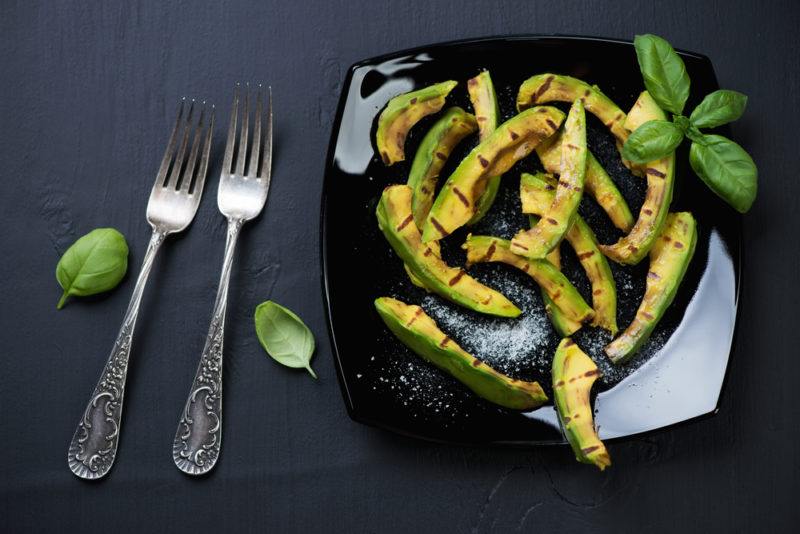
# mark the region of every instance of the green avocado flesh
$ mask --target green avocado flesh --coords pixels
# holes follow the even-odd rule
[[[587,154],[585,114],[582,101],[578,99],[574,102],[565,122],[562,150],[559,182],[552,203],[544,213],[538,223],[532,229],[520,231],[511,241],[512,252],[533,259],[543,258],[559,243],[571,224],[581,200],[586,169]]]
[[[545,310],[555,330],[563,337],[567,337],[578,331],[582,327],[582,323],[572,320],[564,315],[556,304],[549,296],[545,290],[540,288]],[[561,260],[560,247],[556,246],[546,257],[546,260],[550,262],[557,270],[561,271]],[[529,218],[531,227],[535,226],[539,219],[537,215],[530,215]]]
[[[591,284],[592,290],[592,304],[595,314],[592,324],[610,331],[614,335],[618,331],[616,319],[617,298],[615,282],[609,264],[600,251],[594,233],[580,215],[576,214],[565,238],[571,245]],[[552,203],[556,187],[554,178],[542,173],[534,175],[523,173],[520,183],[520,195],[523,213],[539,215],[545,212]]]
[[[439,329],[433,319],[428,316],[420,306],[406,304],[393,298],[383,297],[375,300],[375,307],[388,328],[407,346],[419,356],[451,375],[479,396],[497,405],[516,410],[529,410],[540,406],[548,400],[546,395],[538,383],[514,379],[500,373],[465,351]]]
[[[535,105],[557,101],[571,103],[578,99],[583,101],[586,109],[606,125],[616,138],[619,146],[623,146],[630,133],[623,126],[626,116],[622,110],[596,87],[590,85],[579,79],[569,76],[546,73],[533,76],[525,81],[520,87],[517,98],[517,108],[521,111]]]
[[[488,178],[501,175],[510,169],[516,162],[530,154],[538,144],[557,131],[565,115],[555,107],[544,106],[529,109],[513,117],[501,125],[466,156],[446,182],[439,193],[423,228],[423,242],[438,240],[448,235],[468,222],[476,212],[476,203],[486,189]]]
[[[663,231],[650,250],[650,267],[647,275],[645,293],[635,317],[626,330],[606,347],[605,352],[614,363],[623,363],[633,356],[649,337],[672,302],[682,281],[695,250],[697,238],[697,226],[694,218],[690,212],[669,213]]]
[[[379,155],[387,166],[405,160],[404,145],[408,133],[414,125],[426,116],[439,111],[444,106],[446,97],[457,84],[457,81],[446,81],[417,90],[399,95],[391,99],[379,116],[376,134],[376,143]]]
[[[390,245],[402,260],[415,279],[427,289],[453,302],[478,312],[504,317],[518,317],[522,311],[500,293],[480,283],[468,275],[461,269],[451,267],[444,263],[438,252],[438,243],[422,244],[420,231],[414,222],[411,209],[412,189],[406,185],[395,185],[386,188],[381,197],[376,210],[376,214],[379,226]]]
[[[421,227],[427,217],[434,200],[435,187],[441,170],[449,157],[453,149],[463,138],[477,130],[478,126],[475,117],[458,107],[451,107],[442,116],[431,128],[423,139],[417,151],[409,173],[408,184],[413,189],[412,210],[416,226]]]
[[[601,245],[601,249],[607,257],[618,263],[632,265],[638,264],[648,253],[663,227],[672,198],[675,168],[675,156],[674,152],[664,158],[647,163],[643,168],[647,179],[647,192],[637,220],[628,234],[612,245]],[[651,120],[666,120],[666,116],[646,90],[639,97],[627,118],[625,124],[632,132],[641,125]]]
[[[563,431],[579,462],[596,465],[601,471],[612,464],[605,446],[599,438],[594,426],[590,397],[591,387],[600,374],[596,364],[569,338],[564,338],[557,348],[552,365],[552,380],[555,405]]]
[[[479,236],[469,235],[463,247],[467,252],[467,266],[483,262],[499,262],[513,266],[527,273],[543,289],[565,317],[577,323],[584,323],[590,321],[594,315],[594,311],[586,303],[578,291],[560,271],[546,259],[538,260],[524,258],[511,252],[510,241],[490,236]]]
[[[586,193],[593,198],[609,217],[615,227],[626,233],[630,231],[634,224],[634,220],[626,201],[609,175],[589,150],[587,155],[586,170],[584,188]],[[536,151],[542,164],[547,172],[556,175],[560,174],[561,148],[563,133],[563,128],[556,135],[537,146]]]
[[[495,90],[488,70],[484,71],[477,76],[467,81],[467,88],[478,124],[480,141],[485,140],[498,127],[500,116]],[[494,176],[487,180],[486,189],[477,202],[475,213],[469,221],[470,225],[475,224],[484,217],[495,200],[500,183],[501,176]]]

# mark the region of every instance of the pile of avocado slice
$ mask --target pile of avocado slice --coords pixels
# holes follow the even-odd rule
[[[614,364],[624,364],[643,346],[673,300],[694,252],[698,228],[691,212],[669,213],[675,174],[675,154],[639,167],[623,161],[634,174],[647,180],[647,194],[636,219],[616,185],[586,145],[586,111],[608,126],[620,149],[631,132],[649,120],[664,120],[665,114],[645,90],[627,115],[597,87],[574,77],[550,73],[534,75],[522,84],[517,95],[517,114],[501,124],[495,88],[487,70],[466,82],[473,113],[454,106],[443,111],[424,136],[410,167],[407,184],[388,185],[376,206],[377,225],[403,264],[413,283],[469,310],[502,318],[516,318],[523,312],[503,294],[466,274],[471,264],[498,261],[527,273],[540,287],[547,314],[562,339],[552,361],[552,384],[555,406],[565,436],[579,461],[605,469],[612,461],[594,426],[591,405],[591,387],[600,374],[595,362],[569,337],[586,324],[607,330],[616,337],[604,350]],[[420,306],[386,296],[375,299],[376,310],[391,332],[413,352],[448,374],[485,400],[511,410],[531,410],[549,402],[538,382],[513,379],[460,348]],[[475,224],[492,208],[503,174],[535,151],[546,172],[521,175],[520,196],[523,212],[530,216],[530,228],[521,228],[512,240],[470,234],[463,245],[468,257],[464,268],[449,266],[442,258],[439,242],[461,227]],[[381,112],[376,132],[377,154],[387,166],[405,160],[405,140],[410,130],[424,117],[441,112],[457,82],[449,80],[393,97]],[[608,260],[625,265],[636,265],[648,256],[650,262],[645,293],[633,322],[617,337],[617,289]],[[587,223],[577,212],[584,193],[594,199],[624,236],[612,244],[601,244]],[[591,307],[560,269],[560,243],[571,245],[592,286]],[[439,175],[456,146],[476,134],[475,146],[440,186]],[[566,102],[571,106],[567,115],[551,103]]]

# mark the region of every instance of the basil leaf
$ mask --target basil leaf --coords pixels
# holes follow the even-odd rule
[[[755,199],[757,192],[757,168],[751,157],[736,143],[724,137],[717,135],[705,135],[703,139],[705,144],[692,143],[690,151],[690,163],[693,170],[708,186],[714,192],[739,212],[744,213],[749,210]]]
[[[310,366],[310,360],[315,349],[315,342],[313,334],[298,316],[288,309],[272,301],[267,301],[257,306],[254,314],[256,334],[262,347],[276,361],[288,367],[295,368],[305,368],[316,380],[317,376]]]
[[[638,61],[643,78],[645,87],[661,108],[677,115],[681,114],[689,94],[690,81],[682,60],[667,41],[660,37],[650,34],[636,36],[634,42]]]
[[[634,131],[629,137],[623,147],[622,157],[635,163],[641,164],[656,160],[666,156],[673,152],[683,139],[683,132],[677,125],[665,120],[652,120],[645,123]]]
[[[699,105],[691,113],[690,120],[695,127],[700,128],[714,128],[727,123],[737,120],[743,113],[747,103],[747,96],[736,91],[728,90],[717,90],[707,95]]]
[[[62,308],[69,296],[85,296],[107,291],[115,287],[125,275],[127,267],[128,246],[122,234],[113,228],[98,228],[80,238],[68,248],[59,261],[56,268],[56,279],[64,291],[57,305],[58,310]]]

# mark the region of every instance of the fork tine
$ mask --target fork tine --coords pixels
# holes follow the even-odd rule
[[[181,99],[181,100],[178,110],[177,116],[166,148],[159,169],[156,180],[156,184],[163,186],[165,185],[165,179],[175,148],[177,140],[179,128],[183,115],[185,103],[185,97]]]
[[[212,104],[209,123],[207,128],[201,156],[197,172],[194,180],[194,184],[190,192],[192,194],[197,193],[197,197],[202,193],[207,172],[215,116],[215,108]]]
[[[260,152],[261,136],[262,110],[263,110],[261,86],[260,85],[257,93],[255,119],[253,138],[251,144],[251,153],[247,170],[248,175],[258,176],[257,170]]]
[[[272,107],[272,94],[271,87],[268,87],[268,94],[266,120],[264,142],[263,150],[264,150],[261,168],[258,177],[262,179],[269,185],[271,173],[272,147],[272,124],[273,120]]]
[[[201,139],[204,129],[204,120],[206,112],[205,107],[205,101],[201,105],[199,120],[197,126],[193,128],[193,138],[189,155],[186,162],[185,168],[180,179],[180,190],[184,192],[188,192],[191,185],[195,167],[197,162],[197,156]]]
[[[232,160],[235,142],[239,99],[239,84],[237,84],[235,88],[233,101],[231,111],[231,116],[228,131],[222,171],[224,173],[232,173]]]
[[[169,177],[163,187],[170,187],[177,188],[178,181],[183,164],[192,124],[193,115],[194,113],[195,101],[192,99],[186,118],[181,143],[173,163],[171,172]]]
[[[241,123],[240,138],[239,145],[237,151],[237,156],[236,173],[240,176],[244,176],[244,167],[248,144],[249,116],[249,84],[245,89],[245,95],[243,115]]]

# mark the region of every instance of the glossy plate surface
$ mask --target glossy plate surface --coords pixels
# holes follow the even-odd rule
[[[463,443],[527,444],[563,442],[552,405],[525,414],[491,406],[405,348],[385,327],[373,307],[374,298],[387,295],[424,307],[446,333],[466,349],[512,377],[538,380],[550,395],[550,363],[559,338],[545,316],[537,287],[532,280],[504,265],[477,265],[468,272],[512,299],[524,312],[519,319],[496,319],[466,311],[410,284],[401,264],[378,229],[374,212],[379,196],[387,184],[404,183],[419,142],[438,115],[424,119],[412,131],[406,142],[406,161],[385,168],[374,151],[374,119],[392,96],[448,79],[459,81],[447,102],[471,110],[464,83],[483,69],[489,69],[497,90],[503,121],[514,114],[517,88],[529,76],[546,71],[571,75],[597,85],[624,110],[628,111],[643,88],[633,46],[628,42],[566,37],[511,37],[439,44],[363,61],[351,67],[344,85],[328,155],[322,205],[323,286],[334,356],[348,412],[354,420],[422,438]],[[645,432],[714,412],[723,384],[735,327],[740,271],[740,217],[693,177],[684,146],[679,153],[672,211],[691,210],[700,224],[697,250],[676,299],[641,353],[626,365],[615,367],[607,361],[601,349],[611,338],[601,330],[586,328],[573,337],[605,373],[595,386],[596,421],[602,438],[613,438]],[[520,172],[541,169],[536,155],[524,159],[504,176],[497,203],[472,232],[509,238],[528,221],[520,212],[518,193]],[[618,185],[636,215],[645,193],[645,180],[633,176],[622,166],[612,135],[589,113],[589,146]],[[636,268],[612,266],[619,296],[618,323],[623,330],[633,317],[645,288],[646,259]],[[712,65],[704,56],[681,52],[693,85],[687,109],[691,111],[704,95],[718,88]],[[611,243],[620,235],[591,199],[583,200],[580,211],[603,243]],[[590,303],[589,285],[571,250],[562,245],[564,271]],[[464,229],[442,241],[443,255],[450,265],[464,265]],[[473,135],[456,148],[441,174],[440,185],[478,139]]]

